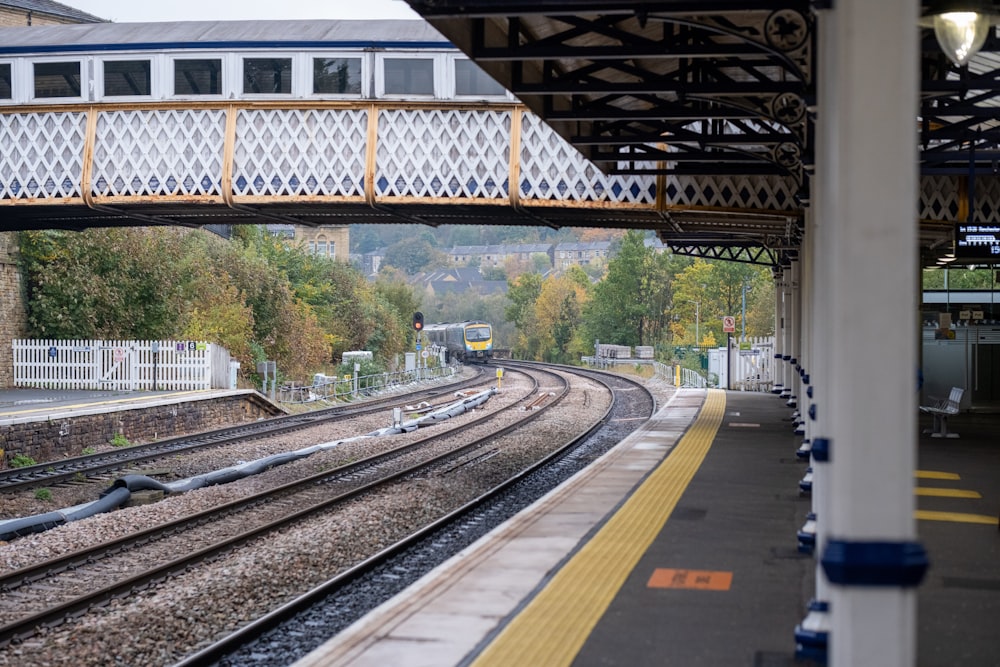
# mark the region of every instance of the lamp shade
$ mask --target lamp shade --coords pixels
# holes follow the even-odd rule
[[[935,35],[940,46],[945,54],[957,65],[964,66],[979,51],[985,41],[991,26],[991,18],[989,14],[966,11],[954,11],[934,15],[933,24]]]

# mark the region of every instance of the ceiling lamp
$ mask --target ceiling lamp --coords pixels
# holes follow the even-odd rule
[[[921,25],[933,28],[938,43],[944,53],[958,66],[964,66],[982,47],[990,31],[997,21],[993,3],[987,0],[948,0],[931,4],[931,11],[923,17]]]

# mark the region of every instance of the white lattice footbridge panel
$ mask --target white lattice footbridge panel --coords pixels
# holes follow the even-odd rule
[[[511,132],[511,115],[509,111],[442,109],[399,110],[381,110],[378,120],[378,144],[376,152],[375,195],[380,198],[413,198],[438,201],[449,199],[502,202],[507,199]]]
[[[86,113],[79,111],[45,113],[0,114],[0,200],[23,202],[38,200],[60,201],[81,196],[80,186],[83,167],[83,150],[86,128]]]
[[[237,119],[233,179],[233,192],[237,197],[266,198],[300,197],[349,198],[361,199],[364,195],[365,163],[369,112],[365,109],[255,109],[239,110]]]
[[[129,110],[100,112],[97,121],[91,188],[94,196],[116,199],[134,197],[220,197],[226,118],[225,109],[203,109]]]

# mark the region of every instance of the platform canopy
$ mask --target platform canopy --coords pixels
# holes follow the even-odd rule
[[[660,233],[665,243],[710,254],[712,246],[768,245],[766,225],[747,221],[747,202],[759,185],[775,179],[792,180],[799,215],[810,199],[810,176],[814,168],[814,128],[816,117],[816,12],[830,5],[830,0],[407,0],[412,8],[498,80],[587,157],[608,173],[653,174],[719,190],[728,204],[703,211],[693,207],[674,210],[666,202],[672,225]],[[926,266],[952,251],[957,222],[1000,223],[998,95],[1000,88],[1000,44],[993,28],[981,53],[967,67],[954,66],[939,48],[931,28],[923,29],[921,53],[922,93],[919,109],[914,109],[914,139],[920,146],[921,200],[919,204],[921,261]],[[728,216],[726,208],[743,214]]]

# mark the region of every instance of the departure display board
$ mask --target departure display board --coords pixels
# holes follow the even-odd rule
[[[990,258],[1000,261],[1000,225],[996,224],[964,223],[958,223],[956,227],[955,242],[955,258]]]

